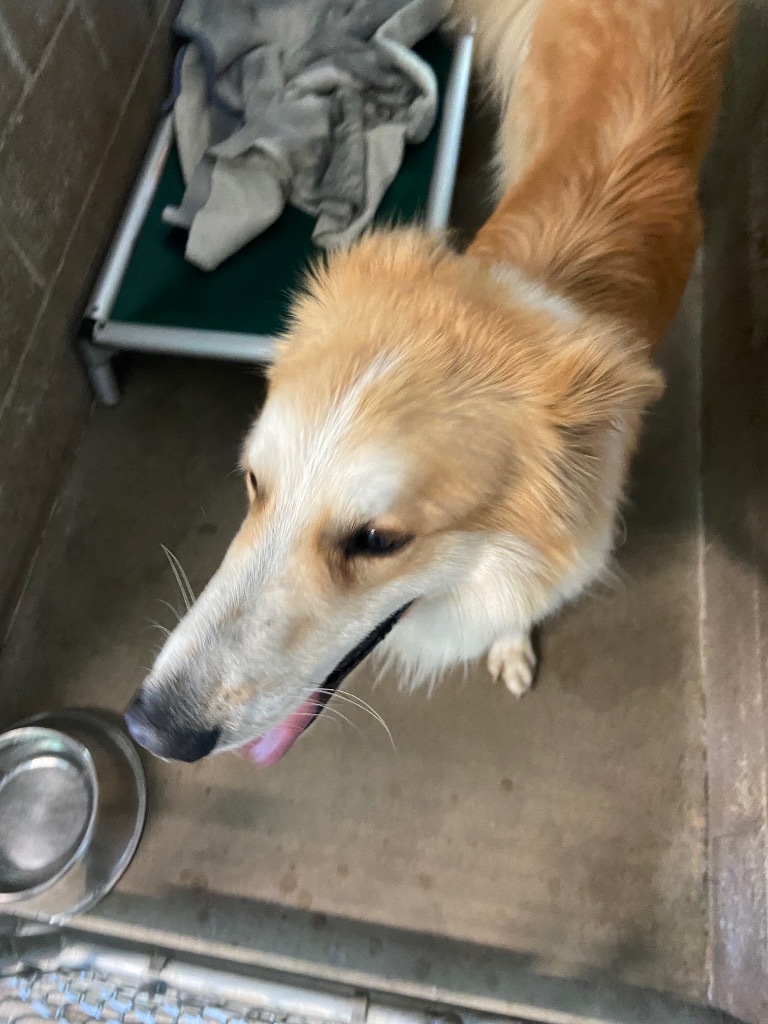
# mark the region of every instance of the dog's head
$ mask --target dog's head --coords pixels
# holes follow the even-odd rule
[[[479,264],[415,233],[373,235],[350,252],[333,256],[295,303],[293,323],[271,374],[269,396],[245,443],[241,460],[248,498],[248,514],[216,574],[165,645],[127,715],[133,737],[159,756],[191,761],[216,751],[244,746],[259,764],[278,760],[313,719],[342,677],[414,603],[452,591],[472,569],[485,535],[505,533],[532,555],[519,603],[526,607],[525,587],[544,587],[568,553],[571,536],[601,497],[589,497],[603,435],[614,418],[634,415],[658,384],[641,356],[617,349],[609,330],[585,332],[584,323],[515,297]]]

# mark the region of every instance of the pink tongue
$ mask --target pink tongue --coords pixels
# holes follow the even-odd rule
[[[270,766],[282,759],[309,724],[312,716],[318,709],[318,696],[313,692],[295,712],[260,738],[244,745],[240,752],[252,762],[260,766]]]

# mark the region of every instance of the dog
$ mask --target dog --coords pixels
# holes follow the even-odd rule
[[[215,751],[239,749],[256,764],[271,765],[285,755],[349,673],[375,647],[412,687],[484,655],[491,675],[519,697],[531,686],[535,665],[530,629],[602,576],[609,562],[630,459],[646,409],[663,391],[652,357],[677,309],[701,238],[697,177],[714,121],[733,18],[730,0],[465,0],[458,16],[476,24],[477,54],[501,109],[498,207],[463,254],[452,250],[446,239],[416,228],[375,231],[315,268],[292,307],[291,322],[269,375],[269,394],[243,448],[242,465],[248,497],[248,514],[216,573],[162,650],[125,716],[133,738],[159,757],[193,762]]]

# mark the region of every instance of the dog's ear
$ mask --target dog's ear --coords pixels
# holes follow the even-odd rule
[[[663,392],[663,379],[642,349],[615,343],[607,344],[605,338],[591,338],[566,345],[552,357],[551,382],[547,412],[550,441],[548,452],[556,480],[557,493],[571,495],[570,508],[583,510],[584,504],[606,499],[615,500],[611,487],[621,487],[627,460],[635,446],[642,414]]]
[[[600,334],[593,337],[572,341],[554,355],[550,369],[548,404],[553,423],[558,429],[584,431],[623,419],[636,417],[661,396],[664,388],[662,375],[653,365],[644,347],[630,339]]]

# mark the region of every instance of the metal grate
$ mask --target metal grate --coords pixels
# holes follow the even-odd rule
[[[329,1024],[329,1020],[306,1016],[288,1015],[277,1010],[205,1001],[185,994],[158,981],[140,987],[90,971],[69,972],[54,971],[46,973],[37,972],[0,978],[0,1024],[30,1024],[39,1020],[64,1021],[68,1024],[86,1024],[91,1021],[107,1021],[119,1024]]]
[[[443,999],[441,1007],[422,1002],[391,1003],[362,988],[333,991],[316,985],[308,978],[269,978],[242,970],[233,963],[230,970],[184,961],[159,950],[119,949],[76,940],[77,934],[32,929],[0,941],[0,1024],[32,1024],[39,1021],[62,1021],[68,1024],[87,1024],[92,1021],[119,1024],[525,1024],[534,1024],[660,1024],[740,1024],[736,1019],[719,1011],[686,1004],[663,995],[638,989],[617,989],[530,975],[518,978],[526,1008],[517,1003],[509,1017],[464,1010]],[[546,998],[555,994],[555,1006]]]

